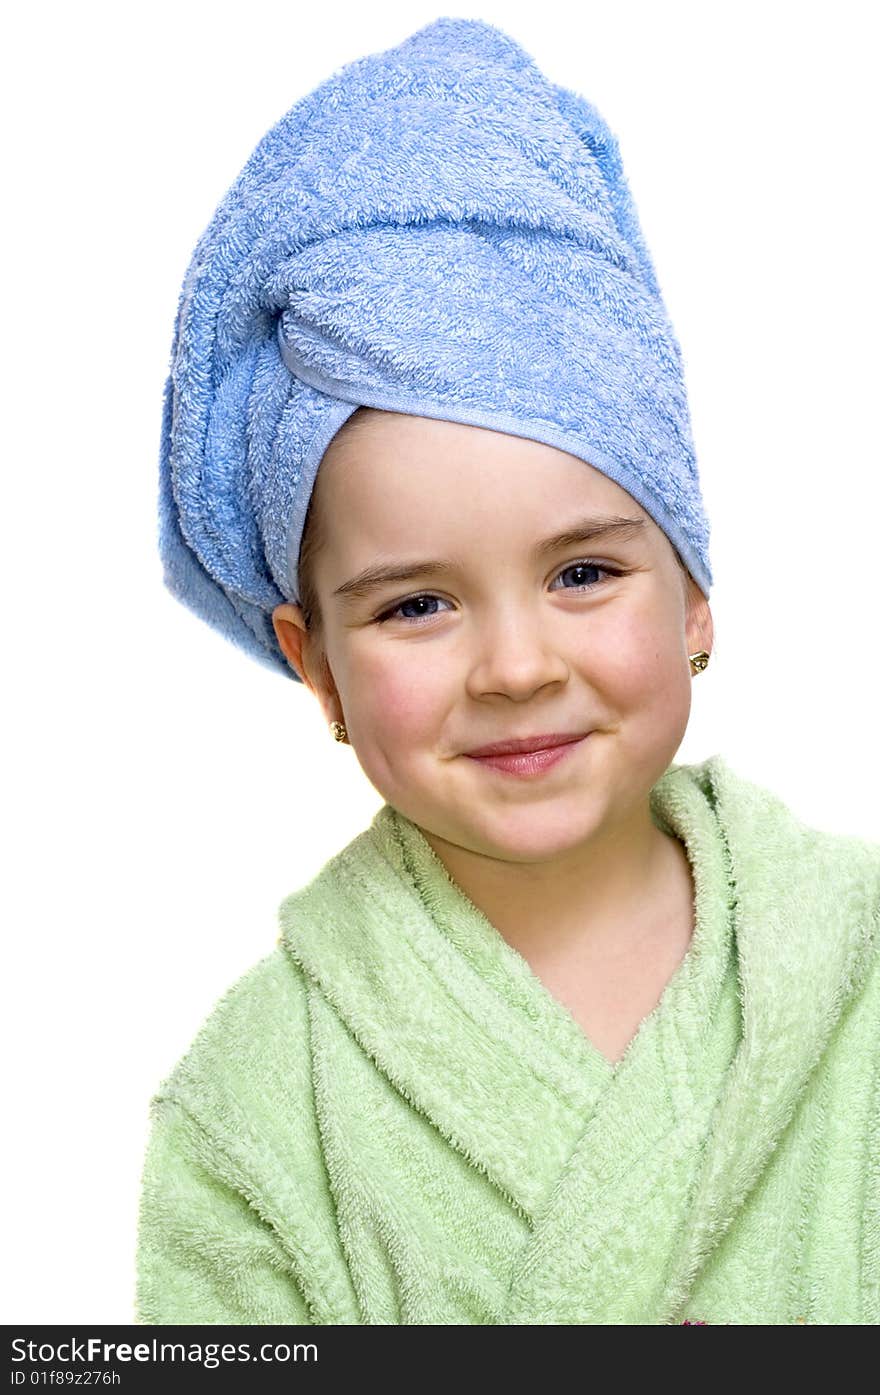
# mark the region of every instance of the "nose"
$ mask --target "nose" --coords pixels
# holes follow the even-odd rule
[[[472,696],[478,698],[501,693],[517,701],[525,701],[544,685],[566,681],[570,668],[541,609],[520,606],[505,607],[474,626],[472,660],[469,667],[468,688]]]

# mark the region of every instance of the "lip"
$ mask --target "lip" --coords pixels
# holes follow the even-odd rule
[[[475,756],[467,753],[468,758],[485,767],[489,767],[516,777],[535,777],[564,760],[589,736],[588,732],[582,737],[569,738],[565,741],[554,746],[536,750],[486,756]]]
[[[465,752],[469,756],[475,758],[537,752],[551,749],[582,740],[588,733],[579,732],[575,733],[551,733],[493,743]]]

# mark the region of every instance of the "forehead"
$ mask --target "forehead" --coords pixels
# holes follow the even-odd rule
[[[646,543],[660,531],[645,510],[621,487],[579,457],[544,443],[471,425],[362,408],[330,443],[322,461],[316,489],[320,490],[322,513],[333,525],[327,530],[335,548],[348,555],[352,552],[412,552],[414,541],[424,548],[484,546],[492,535],[528,545],[575,518],[598,514],[643,519]]]

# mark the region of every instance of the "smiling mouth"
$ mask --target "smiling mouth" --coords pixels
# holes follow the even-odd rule
[[[466,753],[475,764],[508,776],[531,778],[535,777],[568,759],[572,753],[582,746],[591,733],[587,733],[584,737],[566,741],[555,746],[526,751],[505,753],[485,756],[476,756]]]
[[[557,748],[563,745],[572,744],[584,739],[589,733],[585,732],[575,733],[548,733],[525,738],[509,740],[490,744],[463,753],[473,758],[478,758],[535,753]]]

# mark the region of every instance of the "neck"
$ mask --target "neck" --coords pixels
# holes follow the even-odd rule
[[[533,963],[543,954],[553,955],[575,948],[580,955],[606,961],[637,952],[641,943],[653,936],[659,923],[667,923],[674,909],[681,909],[683,877],[690,883],[690,865],[680,841],[656,827],[647,804],[639,818],[571,851],[564,857],[530,864],[499,860],[472,852],[423,830],[425,838],[463,892],[516,950]]]

